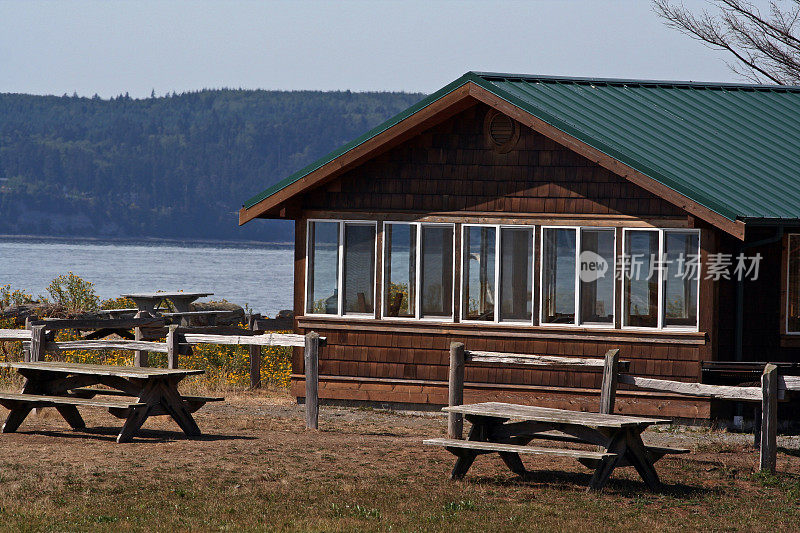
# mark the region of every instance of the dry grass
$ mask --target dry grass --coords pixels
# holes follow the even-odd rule
[[[112,440],[121,422],[97,410],[86,411],[90,432],[72,432],[57,415],[44,413],[25,422],[18,434],[2,435],[3,457],[0,461],[0,531],[154,531],[278,530],[295,531],[527,531],[669,530],[752,531],[796,530],[800,519],[800,479],[796,474],[800,461],[796,455],[779,454],[779,476],[754,476],[755,451],[735,444],[713,449],[704,444],[695,454],[662,460],[657,466],[667,489],[658,495],[647,491],[631,469],[619,469],[603,494],[586,493],[589,473],[570,459],[530,458],[526,462],[535,472],[529,481],[518,480],[493,456],[480,457],[464,482],[450,482],[447,477],[454,459],[444,450],[421,446],[422,438],[443,435],[445,420],[438,416],[410,416],[363,409],[322,408],[319,433],[303,429],[302,409],[281,390],[234,394],[223,404],[211,404],[196,414],[205,437],[188,441],[164,418],[149,420],[141,439],[121,446]],[[694,436],[665,432],[648,434],[650,439],[681,439],[682,446]]]

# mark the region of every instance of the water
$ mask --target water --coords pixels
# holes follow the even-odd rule
[[[164,290],[180,290],[196,292],[213,292],[214,296],[202,300],[226,300],[242,306],[248,304],[254,311],[273,317],[281,309],[293,309],[293,245],[253,244],[163,243],[0,238],[0,285],[11,285],[12,289],[21,289],[36,296],[45,293],[45,289],[52,279],[69,271],[94,284],[97,295],[102,299],[118,297],[122,293]]]

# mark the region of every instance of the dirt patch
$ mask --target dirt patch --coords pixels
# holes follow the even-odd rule
[[[754,474],[758,454],[751,446],[752,436],[678,426],[645,433],[648,443],[692,448],[692,454],[661,460],[656,466],[667,488],[660,494],[648,492],[632,469],[618,469],[603,494],[587,493],[590,472],[571,459],[534,457],[524,460],[533,473],[525,482],[509,472],[495,456],[480,457],[464,482],[450,482],[448,476],[454,458],[443,449],[421,446],[422,438],[444,436],[446,422],[442,414],[406,414],[369,409],[321,407],[320,432],[304,429],[303,408],[283,391],[229,394],[225,402],[207,405],[195,415],[205,436],[187,440],[167,418],[151,418],[136,442],[120,445],[113,442],[121,422],[99,410],[84,410],[89,431],[73,432],[53,409],[25,421],[19,433],[1,435],[3,455],[0,465],[0,530],[135,530],[302,530],[349,531],[372,530],[417,531],[556,530],[593,531],[598,529],[639,530],[793,530],[800,519],[800,479],[796,437],[779,439],[778,476]]]

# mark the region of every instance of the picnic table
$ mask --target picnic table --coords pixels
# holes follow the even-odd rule
[[[2,429],[3,434],[16,431],[33,408],[54,407],[73,429],[85,429],[85,423],[77,407],[99,407],[107,409],[115,417],[126,419],[117,437],[119,443],[131,441],[149,416],[170,415],[187,436],[198,436],[202,433],[191,414],[210,401],[222,401],[217,397],[181,396],[177,388],[178,382],[190,375],[203,374],[202,370],[152,368],[35,361],[37,362],[10,362],[0,363],[0,367],[15,368],[26,380],[21,393],[0,393],[0,404],[10,410]],[[103,385],[111,389],[90,388],[95,385]]]
[[[200,298],[214,295],[210,292],[202,292],[160,291],[156,292],[134,293],[122,294],[121,297],[132,299],[137,309],[136,318],[157,316],[156,307],[165,299],[172,302],[178,312],[173,314],[179,317],[181,325],[189,326],[189,316],[181,316],[195,314],[190,307],[191,303]],[[134,361],[137,366],[148,366],[148,353],[137,349],[134,353]],[[145,334],[142,328],[136,327],[134,331],[134,340],[141,340],[145,338]]]
[[[616,467],[633,466],[650,489],[657,490],[661,485],[653,463],[668,453],[687,453],[688,450],[648,446],[643,443],[641,433],[650,425],[671,423],[666,419],[656,419],[622,415],[594,413],[494,402],[446,407],[445,411],[462,414],[473,425],[467,439],[427,439],[424,444],[442,446],[458,457],[450,478],[462,479],[478,455],[496,452],[514,473],[523,476],[528,473],[520,458],[520,454],[526,454],[571,457],[594,470],[589,489],[598,490],[604,487]],[[600,451],[527,446],[534,439],[597,445]]]
[[[180,313],[191,312],[190,304],[200,298],[214,295],[210,292],[176,292],[158,292],[121,294],[121,296],[133,300],[140,315],[144,313],[155,314],[155,310],[159,303],[165,299],[171,301],[175,307],[176,311]]]

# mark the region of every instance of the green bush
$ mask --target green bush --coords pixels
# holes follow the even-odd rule
[[[21,290],[11,290],[11,285],[0,286],[0,310],[13,305],[19,305],[31,302],[33,297]]]
[[[66,275],[60,275],[53,279],[46,289],[51,299],[42,297],[42,299],[64,307],[69,310],[77,311],[80,310],[86,311],[97,310],[99,306],[99,298],[95,293],[94,284],[83,279],[71,272]]]

